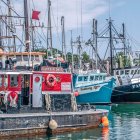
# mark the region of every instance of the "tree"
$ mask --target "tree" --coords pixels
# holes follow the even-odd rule
[[[84,63],[89,63],[90,62],[90,58],[88,54],[85,52],[83,52],[82,57],[83,64]]]

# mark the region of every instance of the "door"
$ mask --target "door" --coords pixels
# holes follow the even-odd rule
[[[34,74],[33,77],[33,92],[32,99],[33,107],[42,107],[42,75]]]

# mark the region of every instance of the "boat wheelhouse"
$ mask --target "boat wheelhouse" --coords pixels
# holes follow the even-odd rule
[[[34,66],[39,65],[43,62],[43,56],[47,53],[37,52],[3,52],[1,49],[0,54],[0,65],[1,63],[0,68],[3,69],[9,69],[7,68],[11,66],[8,66],[14,64],[14,67],[17,69],[23,69],[25,67],[30,67],[34,68]]]

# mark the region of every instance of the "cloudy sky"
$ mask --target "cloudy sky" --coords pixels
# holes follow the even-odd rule
[[[139,33],[140,27],[139,28],[140,22],[140,8],[139,10],[140,1],[138,0],[86,0],[51,0],[52,19],[53,41],[54,46],[58,47],[58,49],[61,45],[61,26],[60,22],[61,16],[64,16],[65,18],[66,41],[67,46],[69,46],[70,38],[70,30],[74,31],[73,32],[73,37],[75,40],[77,36],[81,35],[81,29],[82,31],[83,40],[87,40],[91,37],[92,27],[92,19],[95,18],[98,20],[98,27],[99,29],[107,23],[105,19],[108,19],[110,15],[115,25],[119,28],[121,28],[121,24],[124,22],[126,25],[127,31],[131,39],[134,40],[137,45],[139,45],[140,31]],[[32,8],[36,10],[41,11],[40,17],[40,21],[42,24],[42,21],[46,27],[47,25],[47,0],[29,0],[29,15],[31,15]],[[16,11],[22,15],[23,13],[23,0],[11,0]],[[70,51],[70,48],[68,47],[67,51]]]

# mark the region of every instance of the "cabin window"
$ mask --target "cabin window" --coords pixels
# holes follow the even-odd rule
[[[2,79],[2,75],[0,75],[0,87],[2,87],[2,82],[3,84]]]
[[[95,80],[96,82],[99,78],[99,76],[95,76]]]
[[[102,76],[99,76],[99,80],[102,80]]]
[[[84,81],[88,81],[88,76],[84,76]]]
[[[124,71],[122,69],[120,73],[122,76],[124,73]]]
[[[137,70],[135,70],[135,74],[137,74]]]
[[[39,56],[37,55],[35,55],[35,60],[38,61],[39,61]]]
[[[116,71],[116,75],[119,75],[119,71]]]
[[[25,61],[29,61],[29,59],[27,55],[23,55],[23,60]]]
[[[128,75],[129,74],[129,70],[125,70],[125,75]]]
[[[93,81],[94,80],[94,76],[90,76],[90,81]]]
[[[34,61],[34,57],[35,56],[31,55],[31,61]]]
[[[13,87],[17,87],[18,85],[18,75],[10,75],[10,86]]]
[[[17,55],[16,58],[17,61],[22,61],[22,56],[21,55]]]
[[[131,70],[131,74],[134,74],[134,70]]]
[[[105,80],[105,76],[103,76],[103,80]]]
[[[78,77],[78,81],[82,81],[82,77]]]

